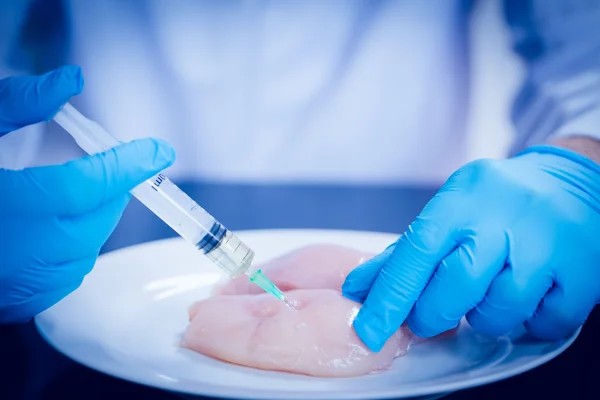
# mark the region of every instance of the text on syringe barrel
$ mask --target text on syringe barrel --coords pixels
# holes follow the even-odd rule
[[[186,240],[191,242],[196,245],[202,242],[208,234],[210,236],[216,221],[214,218],[200,207],[186,194],[182,191],[165,176],[159,173],[133,189],[132,194]],[[214,243],[208,238],[207,243]]]

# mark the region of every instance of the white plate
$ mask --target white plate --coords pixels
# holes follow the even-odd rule
[[[426,343],[413,347],[407,355],[396,360],[390,371],[381,374],[347,379],[323,379],[283,373],[256,370],[224,363],[178,347],[179,340],[187,324],[187,309],[190,304],[209,295],[212,286],[221,276],[217,269],[188,244],[179,238],[142,244],[103,255],[79,289],[50,309],[36,317],[36,325],[43,337],[59,351],[80,363],[102,372],[138,383],[187,394],[246,399],[380,399],[413,397],[444,393],[505,379],[540,365],[559,355],[575,340],[579,331],[565,341],[548,343],[534,341],[520,332],[507,337],[492,340],[477,336],[465,322],[456,336],[437,342]],[[366,251],[382,251],[397,235],[367,232],[290,230],[238,231],[238,236],[254,249],[260,262],[309,243],[325,242],[343,244]]]

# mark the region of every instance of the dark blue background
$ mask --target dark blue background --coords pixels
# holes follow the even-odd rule
[[[435,188],[379,188],[299,186],[278,186],[268,187],[186,184],[181,187],[230,229],[307,228],[353,229],[392,232],[402,232],[435,192]],[[113,378],[78,365],[53,350],[38,335],[32,322],[24,325],[0,327],[0,400],[33,399],[125,399],[176,400],[179,396]],[[554,360],[532,371],[498,383],[455,393],[447,397],[448,400],[528,398],[599,399],[600,395],[597,384],[600,379],[600,319],[597,309],[585,326],[578,340],[564,353]],[[146,241],[174,236],[174,232],[134,199],[126,211],[121,222],[102,251],[108,251]]]

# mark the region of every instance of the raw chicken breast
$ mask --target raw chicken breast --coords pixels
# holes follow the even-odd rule
[[[335,245],[312,245],[294,251],[263,264],[260,269],[296,304],[294,310],[263,291],[244,277],[230,281],[218,289],[215,296],[195,303],[189,310],[190,323],[184,335],[184,346],[210,357],[233,363],[261,369],[290,372],[322,377],[351,377],[382,371],[389,368],[395,358],[405,353],[411,344],[423,341],[404,326],[391,337],[380,352],[374,353],[368,350],[357,336],[351,324],[361,305],[343,297],[341,293],[341,287],[348,273],[374,255]]]
[[[374,256],[375,254],[362,252],[339,245],[329,244],[318,244],[306,246],[288,253],[257,266],[273,282],[284,292],[294,289],[332,289],[341,291],[341,287],[347,275],[355,268]],[[248,278],[243,276],[237,279],[228,279],[223,287],[217,288],[217,293],[224,294],[258,294],[263,293],[262,289],[253,283]]]
[[[346,377],[362,375],[383,370],[391,365],[392,361],[407,350],[412,336],[404,329],[399,330],[378,353],[369,352],[356,335],[351,325],[360,304],[343,298],[340,292],[330,289],[312,290],[294,290],[287,293],[288,298],[295,302],[296,309],[289,308],[282,302],[267,294],[230,296],[220,295],[194,304],[190,310],[191,323],[184,335],[185,346],[210,357],[237,364],[263,369],[290,372],[322,377]]]

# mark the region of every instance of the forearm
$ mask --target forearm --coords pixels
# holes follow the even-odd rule
[[[600,164],[600,141],[586,136],[573,136],[569,137],[561,137],[551,141],[550,144],[560,147],[575,151],[576,152],[585,156],[599,164]]]
[[[545,143],[574,150],[599,163],[597,144],[593,139],[600,140],[600,60],[597,56],[600,45],[600,36],[596,33],[600,19],[600,8],[590,2],[577,1],[567,2],[523,0],[504,0],[506,21],[512,34],[513,48],[524,64],[525,69],[524,80],[511,111],[511,118],[515,127],[515,139],[510,155],[517,154],[526,148]],[[572,133],[583,133],[592,140],[571,137]]]

